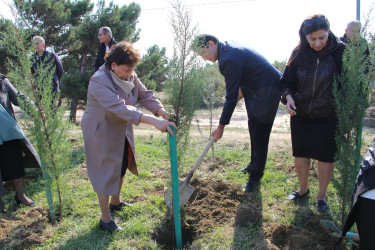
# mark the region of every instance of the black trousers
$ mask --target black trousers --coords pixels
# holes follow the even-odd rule
[[[271,130],[272,130],[273,122],[265,122],[260,120],[255,117],[251,117],[248,121],[248,127],[250,135],[251,151],[250,173],[250,180],[260,180],[263,176],[267,158],[269,141]]]
[[[365,250],[374,249],[375,245],[375,200],[360,197],[358,201],[358,207],[357,211],[358,211],[356,223],[360,239],[360,249]]]

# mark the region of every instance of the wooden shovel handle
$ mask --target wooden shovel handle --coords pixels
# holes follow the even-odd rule
[[[182,185],[185,186],[190,180],[194,174],[194,173],[198,167],[205,156],[212,145],[214,141],[215,138],[212,136],[210,139],[210,140],[206,147],[196,162],[192,169],[189,173],[185,180],[184,180]]]

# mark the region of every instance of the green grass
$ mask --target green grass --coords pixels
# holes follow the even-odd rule
[[[47,224],[42,234],[47,236],[47,241],[41,246],[32,246],[36,249],[162,249],[151,236],[165,216],[167,210],[164,204],[163,191],[170,181],[169,145],[165,133],[157,136],[138,136],[136,142],[139,176],[134,176],[128,172],[125,177],[122,192],[122,198],[129,202],[137,201],[135,206],[126,208],[122,211],[112,214],[113,218],[126,230],[112,235],[99,230],[98,224],[100,216],[100,211],[96,195],[89,181],[84,162],[84,151],[82,137],[78,137],[78,141],[73,143],[72,166],[67,169],[61,181],[67,185],[63,192],[64,200],[64,217],[55,225]],[[316,230],[305,225],[301,217],[303,209],[310,209],[316,213],[314,195],[317,191],[317,178],[310,172],[310,183],[311,197],[305,202],[296,205],[286,201],[285,197],[291,192],[297,190],[298,182],[294,171],[289,172],[288,168],[293,165],[293,158],[285,149],[275,152],[269,152],[266,169],[259,192],[251,196],[252,201],[258,203],[261,208],[262,214],[262,220],[243,228],[234,227],[232,221],[205,232],[195,239],[191,247],[206,249],[244,249],[257,248],[263,245],[266,236],[262,232],[262,223],[280,223],[301,227],[307,230]],[[250,152],[248,143],[219,143],[215,145],[215,156],[219,162],[220,168],[214,176],[232,182],[244,185],[248,178],[237,170],[249,164]],[[28,170],[27,175],[33,178],[27,177],[26,193],[37,202],[38,206],[47,209],[47,204],[42,186],[42,178],[39,170]],[[180,176],[186,173],[194,164],[205,146],[206,141],[196,140],[184,159],[180,170]],[[338,223],[339,208],[335,201],[336,191],[330,184],[328,193],[331,209],[323,216]],[[16,209],[13,200],[14,192],[7,192],[4,199],[10,212],[17,216],[29,209],[24,207]],[[212,164],[212,157],[210,151],[202,164]],[[198,170],[196,177],[204,179],[207,173]]]

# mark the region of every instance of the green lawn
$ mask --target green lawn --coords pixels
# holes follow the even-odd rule
[[[37,202],[38,210],[34,211],[39,217],[28,215],[29,208],[16,206],[14,199],[14,192],[10,184],[6,184],[6,193],[4,200],[7,204],[7,214],[0,217],[1,222],[7,223],[7,229],[0,232],[0,248],[8,249],[19,248],[46,249],[163,249],[155,235],[156,230],[162,227],[168,217],[163,195],[165,189],[171,181],[170,174],[169,147],[166,134],[157,133],[141,135],[136,138],[137,160],[139,168],[139,177],[126,173],[121,194],[126,201],[135,203],[134,207],[128,207],[117,213],[113,213],[113,218],[126,230],[112,235],[99,230],[100,211],[96,196],[89,181],[86,170],[82,135],[76,133],[75,140],[72,144],[73,152],[72,164],[61,178],[63,194],[63,215],[55,226],[46,221],[47,204],[40,170],[27,170],[26,193]],[[331,183],[328,190],[329,201],[331,208],[328,212],[322,215],[315,209],[315,195],[317,191],[317,175],[314,167],[310,173],[310,198],[298,204],[288,202],[284,199],[289,193],[297,189],[298,184],[293,167],[293,161],[288,148],[279,148],[275,150],[270,150],[265,173],[260,190],[242,198],[242,205],[249,203],[253,204],[261,215],[257,220],[245,227],[234,226],[234,216],[230,216],[224,223],[216,223],[211,227],[197,228],[191,241],[185,248],[198,249],[250,249],[285,248],[296,249],[300,247],[313,249],[318,246],[333,247],[335,242],[328,237],[316,223],[321,218],[331,220],[340,225],[339,206],[335,203],[336,191]],[[249,143],[219,141],[215,146],[216,167],[212,168],[213,164],[212,154],[209,152],[193,178],[201,180],[210,179],[236,184],[240,192],[248,178],[237,170],[247,165],[250,158]],[[199,137],[194,137],[190,148],[179,164],[179,173],[182,179],[194,164],[207,142]],[[185,220],[189,221],[189,214],[185,214]],[[212,209],[220,209],[213,205]],[[189,202],[184,206],[190,206]]]

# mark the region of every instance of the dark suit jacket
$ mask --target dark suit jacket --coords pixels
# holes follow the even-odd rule
[[[38,77],[38,69],[41,65],[44,67],[48,67],[48,71],[53,74],[52,78],[53,86],[53,92],[55,92],[59,91],[59,85],[61,81],[64,71],[62,64],[57,54],[46,51],[45,51],[40,55],[37,53],[34,54],[32,58],[32,64],[31,71],[35,79]]]
[[[105,62],[105,61],[104,57],[106,52],[106,48],[105,43],[101,43],[98,50],[97,59],[96,57],[94,68],[95,66],[95,73]],[[108,47],[111,48],[111,46],[117,43],[112,37],[109,43],[108,42]]]
[[[279,83],[281,77],[281,73],[259,53],[248,46],[235,42],[226,42],[224,43],[218,42],[218,57],[219,69],[221,73],[225,78],[226,88],[226,99],[219,123],[223,125],[228,125],[238,100],[238,94],[240,86],[244,96],[246,108],[249,117],[256,117],[264,122],[273,122],[281,98]]]

